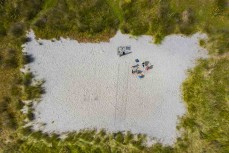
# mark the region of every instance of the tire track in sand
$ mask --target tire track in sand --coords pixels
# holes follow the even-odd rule
[[[125,61],[119,63],[118,68],[117,82],[116,87],[116,95],[115,112],[115,119],[114,124],[115,128],[121,129],[119,128],[124,128],[125,124],[126,114],[126,108],[128,100],[128,88],[129,74],[129,70],[130,70],[128,66]]]

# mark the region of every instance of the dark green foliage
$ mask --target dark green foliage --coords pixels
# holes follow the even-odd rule
[[[11,34],[16,37],[22,36],[22,35],[24,32],[24,25],[21,23],[13,23],[10,28],[10,34]]]
[[[30,42],[32,39],[29,37],[22,37],[21,40],[23,44],[26,43]]]
[[[14,131],[17,127],[17,123],[15,114],[13,112],[9,112],[5,111],[6,112],[2,112],[1,115],[1,116],[4,120],[2,123],[2,125],[7,127],[11,129],[14,129]]]
[[[228,7],[228,1],[226,0],[214,0],[214,1],[216,8],[213,9],[213,12],[212,12],[214,16],[217,16],[222,15],[223,11]]]
[[[134,138],[134,135],[129,131],[127,131],[127,135],[126,133],[124,140],[124,143],[127,144]]]
[[[202,40],[199,40],[199,45],[203,47],[204,47],[204,46],[206,43],[204,39],[200,39]]]
[[[227,144],[228,142],[227,138],[229,137],[229,125],[226,121],[229,117],[229,110],[227,98],[228,97],[224,95],[229,95],[229,62],[227,59],[217,60],[212,59],[209,61],[205,60],[201,60],[198,65],[194,70],[190,72],[191,76],[184,84],[184,98],[188,105],[188,109],[189,115],[185,116],[182,120],[182,126],[189,131],[198,133],[199,137],[195,138],[204,141],[208,142],[212,149],[217,150],[220,152],[225,152],[229,151],[229,148]],[[190,135],[186,135],[188,139]],[[208,147],[204,149],[209,149]],[[214,64],[211,63],[214,62]]]
[[[27,114],[28,119],[31,121],[35,119],[35,116],[32,110],[30,110]]]
[[[118,132],[113,134],[114,135],[114,139],[120,143],[123,143],[124,139],[124,134],[122,132]]]
[[[171,153],[175,152],[173,148],[170,146],[163,146],[162,144],[158,143],[154,144],[150,149],[150,152],[155,153]]]
[[[11,90],[11,94],[16,97],[16,96],[20,97],[22,92],[21,89],[21,87],[17,85],[13,85],[13,86]]]
[[[102,0],[97,0],[95,1],[67,1],[65,2],[61,1],[57,1],[51,5],[53,5],[52,9],[46,8],[41,16],[37,17],[35,21],[34,20],[35,29],[38,33],[48,37],[57,37],[54,33],[64,34],[68,32],[69,36],[75,37],[75,34],[82,35],[89,38],[101,33],[105,32],[110,33],[117,30],[119,24],[119,20],[115,18],[115,16],[113,12],[106,2]]]
[[[3,57],[0,53],[0,66],[3,62]]]
[[[0,23],[0,37],[3,36],[7,35],[6,34],[6,30],[3,23],[1,21]]]
[[[42,138],[43,136],[41,135],[43,135],[41,131],[35,131],[37,132],[33,132],[31,135],[32,137],[38,140]]]
[[[3,112],[7,111],[8,106],[10,102],[10,98],[9,97],[5,97],[4,100],[3,99],[1,103],[0,101],[0,113]]]
[[[92,149],[92,153],[102,153],[101,149],[97,147]]]
[[[101,138],[100,137],[96,137],[94,140],[95,145],[96,144],[99,144],[101,142]]]
[[[18,100],[17,104],[16,102],[16,108],[17,110],[21,110],[23,108],[24,104],[21,100]]]
[[[65,146],[61,148],[60,152],[63,153],[71,153],[71,151],[70,147],[66,146]]]
[[[29,73],[24,74],[23,83],[23,85],[27,86],[31,85],[33,77],[34,77],[32,73],[29,72]]]
[[[24,64],[28,64],[34,62],[35,59],[34,58],[31,54],[24,54],[23,58],[23,62]]]
[[[36,27],[40,28],[44,28],[47,21],[48,20],[44,17],[42,17],[38,19],[34,24]]]
[[[3,67],[6,68],[17,68],[19,65],[19,60],[17,55],[17,51],[14,49],[9,49],[5,50],[6,53],[4,54],[6,54],[4,58],[3,59]]]
[[[26,87],[25,90],[25,99],[35,99],[40,98],[41,94],[44,94],[45,92],[45,90],[42,86],[42,84],[37,84],[39,85],[34,85]]]

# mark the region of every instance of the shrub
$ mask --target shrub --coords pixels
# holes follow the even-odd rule
[[[101,142],[101,138],[97,137],[94,139],[94,143],[97,144],[99,144]]]
[[[71,153],[71,151],[70,147],[66,146],[63,146],[60,150],[61,153]]]
[[[134,138],[134,135],[129,131],[127,131],[127,135],[126,133],[124,140],[124,143],[127,144]]]
[[[18,98],[21,94],[21,88],[17,85],[13,85],[11,89],[11,94],[16,97],[17,96]]]
[[[17,68],[19,65],[16,57],[14,56],[9,59],[5,60],[4,64],[5,68]]]
[[[3,64],[3,57],[4,56],[0,55],[0,65]]]
[[[91,152],[94,153],[102,153],[101,149],[98,147],[94,147],[96,148],[93,148]]]
[[[0,102],[0,113],[7,111],[10,100],[10,98],[6,97],[4,97],[3,101]]]
[[[22,37],[21,39],[22,43],[27,43],[32,41],[32,38],[28,37]]]
[[[17,68],[19,66],[19,62],[16,51],[15,49],[9,49],[7,50],[6,51],[6,55],[4,59],[3,67],[8,68]]]
[[[16,106],[17,110],[21,110],[24,106],[24,103],[20,100],[19,99],[16,103]]]
[[[43,135],[42,131],[38,131],[34,132],[31,134],[33,138],[38,139],[38,140],[42,138],[43,136]]]
[[[22,35],[24,32],[24,27],[22,23],[19,22],[17,23],[12,24],[10,28],[10,32],[13,36],[17,37],[22,36]]]
[[[28,77],[27,75],[24,79],[24,86],[25,84],[24,93],[24,98],[27,100],[36,99],[40,98],[41,94],[44,94],[45,93],[45,89],[42,86],[44,82],[42,81],[43,82],[38,82],[34,85],[31,85],[32,81],[32,76],[31,78],[32,73],[28,73]]]
[[[149,148],[150,152],[157,153],[171,153],[175,152],[173,148],[170,146],[164,146],[160,143],[158,143],[154,144],[150,149]]]
[[[47,20],[47,18],[46,17],[42,17],[36,21],[34,25],[39,28],[44,28],[46,24]]]
[[[27,114],[28,119],[31,121],[35,119],[35,117],[34,113],[30,110],[29,111]]]
[[[23,57],[23,64],[28,64],[34,62],[35,59],[34,58],[31,54],[24,54]]]
[[[154,37],[154,43],[156,44],[160,44],[164,38],[165,36],[165,35],[161,33],[157,33]]]
[[[6,34],[6,30],[3,24],[3,23],[0,22],[0,36],[5,36]]]
[[[116,132],[118,133],[114,133],[114,136],[115,140],[119,142],[119,143],[123,143],[124,139],[124,136],[122,132]]]
[[[32,132],[32,127],[30,126],[28,127],[26,127],[21,129],[21,133],[26,136],[30,135]]]
[[[6,111],[2,113],[1,116],[3,119],[3,125],[11,129],[15,129],[13,130],[17,129],[17,125],[18,126],[16,121],[15,114],[11,112]]]
[[[203,47],[205,44],[206,43],[204,39],[200,39],[199,41],[199,45]]]
[[[181,18],[183,23],[186,24],[190,24],[194,22],[194,13],[192,9],[190,8],[186,9],[186,10],[182,12],[182,17]]]
[[[24,76],[23,81],[23,85],[27,86],[31,85],[33,77],[34,77],[32,73],[30,71],[28,74],[27,72]]]

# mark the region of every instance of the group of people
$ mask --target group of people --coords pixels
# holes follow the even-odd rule
[[[142,67],[142,71],[141,69],[139,63],[138,65],[139,61],[138,59],[134,60],[136,61],[136,64],[132,66],[132,74],[137,74],[139,78],[143,78],[144,76],[144,75],[143,71],[146,70],[148,71],[150,69],[151,65],[150,63],[145,61],[141,63]]]

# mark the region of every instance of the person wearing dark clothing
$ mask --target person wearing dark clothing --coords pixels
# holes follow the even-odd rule
[[[142,66],[144,69],[145,64],[143,61]]]

